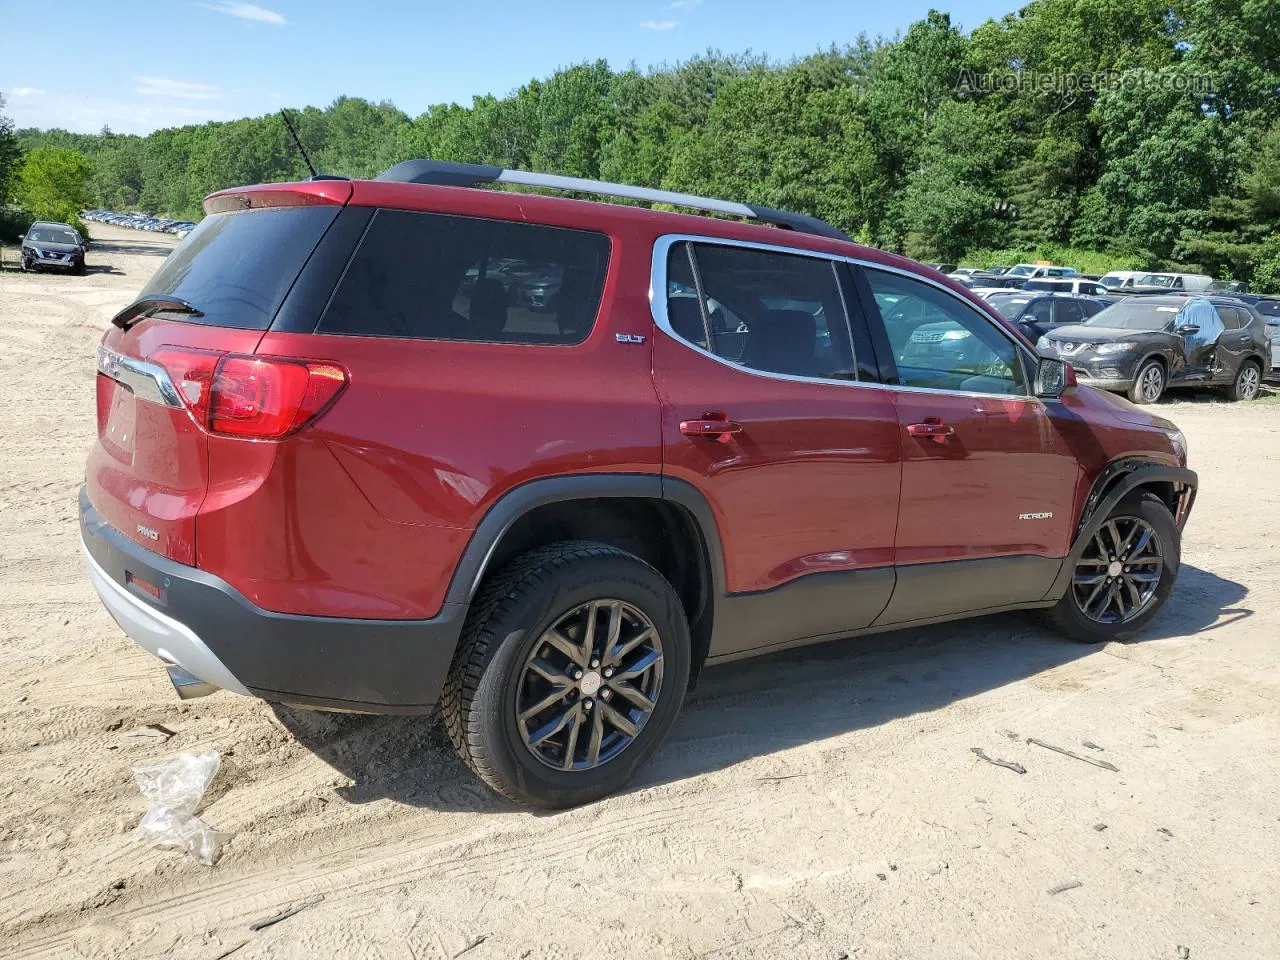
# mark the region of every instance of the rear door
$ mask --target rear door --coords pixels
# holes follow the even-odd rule
[[[1252,354],[1254,337],[1249,327],[1252,319],[1247,310],[1236,306],[1224,305],[1214,305],[1222,320],[1224,329],[1218,338],[1218,348],[1216,352],[1216,378],[1226,382],[1233,381],[1239,368],[1245,357]]]
[[[263,208],[211,214],[165,259],[138,298],[176,297],[125,326],[111,326],[99,346],[97,385],[98,438],[89,455],[86,482],[91,503],[111,526],[149,549],[182,563],[195,563],[195,518],[209,488],[209,437],[188,409],[206,387],[212,371],[207,359],[223,352],[252,353],[312,251],[338,215],[344,195],[337,190],[327,197],[316,194],[292,198],[293,204],[308,200],[307,206],[273,205]],[[266,200],[274,204],[289,204],[291,197],[282,191]]]
[[[900,623],[1039,600],[1047,591],[1069,546],[1079,465],[1043,403],[1032,395],[1023,351],[994,321],[948,290],[902,272],[867,265],[861,270],[881,320],[872,328],[880,354],[890,360],[899,387],[893,391],[903,452],[902,481],[895,546],[897,584],[890,604],[877,623]]]
[[[710,502],[722,540],[729,598],[718,620],[712,655],[727,655],[778,642],[850,631],[869,625],[886,604],[893,585],[892,559],[900,480],[900,442],[891,392],[862,382],[876,377],[870,346],[851,337],[843,295],[850,278],[842,262],[800,252],[709,239],[664,238],[655,249],[653,309],[659,329],[653,348],[653,370],[662,410],[664,474],[694,485]]]

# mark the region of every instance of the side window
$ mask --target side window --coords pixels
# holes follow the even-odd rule
[[[864,271],[878,305],[898,371],[900,382],[906,386],[995,394],[1026,395],[1026,386],[1017,346],[980,313],[940,289],[899,274],[869,268]]]
[[[604,234],[533,224],[384,209],[376,213],[321,319],[318,332],[379,337],[564,345],[584,341],[594,324],[609,259],[610,242]]]
[[[1073,324],[1082,322],[1084,318],[1079,301],[1064,299],[1056,299],[1054,303],[1053,319],[1055,324]]]
[[[1235,308],[1222,304],[1214,304],[1214,308],[1222,322],[1223,328],[1229,330],[1239,328],[1239,319]]]
[[[1035,301],[1028,309],[1028,315],[1030,320],[1036,323],[1051,323],[1051,307],[1053,300],[1046,298]]]
[[[668,259],[667,309],[672,328],[681,337],[725,359],[759,371],[823,379],[858,379],[835,264],[825,259],[712,243],[695,243],[688,247],[704,299],[698,302],[696,283],[692,299],[684,289],[676,252],[683,244],[674,245]],[[700,340],[699,322],[706,331]]]
[[[1099,312],[1104,308],[1104,304],[1098,301],[1090,300],[1084,300],[1079,303],[1084,318],[1090,318]]]

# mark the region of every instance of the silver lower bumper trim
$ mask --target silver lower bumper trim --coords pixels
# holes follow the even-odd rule
[[[127,635],[170,667],[177,666],[193,680],[244,695],[250,695],[248,691],[190,628],[143,602],[110,577],[96,561],[82,542],[82,548],[89,577],[105,606]]]

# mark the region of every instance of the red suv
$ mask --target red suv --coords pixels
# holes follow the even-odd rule
[[[1197,487],[1180,431],[1116,397],[1075,384],[1070,366],[1044,357],[963,287],[912,261],[857,245],[822,221],[745,204],[478,166],[408,161],[367,182],[332,178],[228,190],[207,198],[206,216],[103,337],[97,363],[98,436],[79,503],[88,575],[123,630],[165,662],[182,697],[222,689],[296,705],[380,713],[442,712],[450,737],[470,769],[503,795],[549,808],[585,802],[619,788],[665,737],[700,667],[807,643],[1006,610],[1040,608],[1068,638],[1090,642],[1134,636],[1166,600],[1178,572],[1180,535]],[[499,183],[611,195],[711,211],[754,223],[478,187]]]

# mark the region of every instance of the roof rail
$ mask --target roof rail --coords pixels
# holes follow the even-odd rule
[[[423,159],[404,161],[389,168],[375,179],[385,181],[468,187],[479,184],[503,183],[663,203],[752,219],[787,229],[843,241],[852,240],[846,234],[826,222],[816,218],[754,205],[662,190],[574,177],[507,169],[495,166]]]

